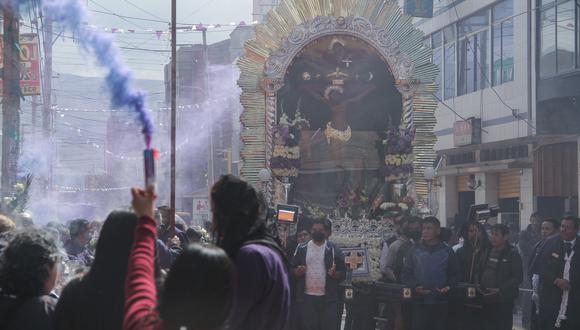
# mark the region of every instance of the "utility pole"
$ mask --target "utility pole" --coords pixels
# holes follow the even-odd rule
[[[208,131],[209,137],[208,167],[208,192],[212,186],[215,182],[214,148],[213,119],[213,114],[211,110],[208,112],[209,120]],[[210,95],[209,74],[210,74],[209,67],[208,47],[207,42],[207,28],[204,26],[202,29],[203,45],[204,67],[205,72],[204,75],[204,82],[205,96],[204,103],[207,107],[207,103],[210,99]]]
[[[176,12],[176,0],[172,0],[171,3],[171,77],[171,145],[170,188],[170,229],[174,234],[175,228],[176,198],[176,117],[177,99],[176,87],[177,78],[176,80],[177,68],[177,55]]]
[[[4,31],[3,40],[4,44],[3,53],[3,85],[2,116],[3,120],[2,151],[2,164],[1,189],[3,197],[10,197],[13,193],[14,187],[17,181],[17,169],[20,150],[20,99],[21,95],[20,82],[20,58],[19,35],[19,17],[18,8],[9,1],[4,3],[3,8],[3,22]]]
[[[42,125],[43,138],[47,141],[52,141],[53,116],[52,109],[52,79],[53,71],[52,67],[53,53],[53,21],[51,17],[45,16],[43,22],[43,28],[44,34],[43,38],[44,58],[44,65],[42,85],[43,95]],[[52,155],[53,153],[49,151],[48,156],[49,172],[44,180],[44,186],[47,191],[52,191],[53,160]]]

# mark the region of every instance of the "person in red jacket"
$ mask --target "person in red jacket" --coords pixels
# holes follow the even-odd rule
[[[157,291],[154,275],[154,263],[156,232],[156,224],[154,218],[154,202],[156,197],[154,190],[151,186],[148,190],[132,189],[133,200],[132,206],[139,219],[129,260],[125,291],[125,315],[123,327],[126,330],[145,330],[149,329],[164,330],[185,328],[191,330],[217,330],[223,328],[233,309],[235,282],[234,266],[225,252],[218,248],[193,244],[187,247],[173,264],[169,272],[159,301],[157,301]]]

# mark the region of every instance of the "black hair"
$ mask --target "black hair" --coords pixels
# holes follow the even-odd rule
[[[55,313],[55,318],[58,329],[121,329],[123,321],[123,312],[125,299],[124,294],[124,286],[127,273],[128,263],[138,217],[133,213],[122,211],[117,211],[109,214],[102,227],[96,246],[95,258],[88,273],[79,280],[74,280],[64,289]]]
[[[188,228],[188,227],[185,221],[180,217],[176,215],[175,216],[175,227],[183,232],[185,232]]]
[[[491,229],[492,233],[494,231],[499,233],[503,236],[505,237],[505,236],[509,235],[509,228],[507,225],[500,223],[499,223],[492,226]]]
[[[230,257],[234,258],[242,245],[247,242],[252,241],[268,241],[270,246],[282,255],[284,254],[277,241],[268,231],[266,225],[266,221],[268,210],[266,203],[265,197],[260,193],[251,185],[245,181],[232,175],[224,175],[213,186],[211,192],[211,197],[212,209],[214,220],[214,236],[217,240],[217,245],[225,250]]]
[[[406,217],[406,222],[409,224],[414,223],[421,224],[422,220],[424,220],[419,217],[415,216],[410,216],[412,217]]]
[[[574,216],[567,216],[561,221],[572,221],[575,229],[579,229],[580,227],[580,219]]]
[[[42,230],[29,228],[24,231],[19,231],[14,235],[0,256],[0,287],[3,293],[16,296],[20,298],[29,298],[43,295],[45,283],[49,277],[52,267],[58,262],[60,255],[56,242],[49,234]]]
[[[435,217],[431,216],[427,217],[422,220],[422,225],[429,224],[435,225],[435,226],[440,228],[441,226],[440,220]]]
[[[449,241],[452,237],[453,235],[453,231],[452,233],[451,229],[444,227],[441,228],[440,239],[441,241],[445,242]]]
[[[472,247],[475,242],[471,242],[469,238],[469,227],[474,226],[478,227],[479,233],[479,240],[477,243],[478,246],[486,247],[490,245],[490,241],[487,232],[484,227],[480,222],[466,222],[462,227],[460,231],[460,235],[464,240],[464,246],[468,246],[470,243]]]
[[[326,231],[327,229],[327,225],[325,220],[323,219],[315,219],[311,222],[310,229],[311,231],[315,224],[316,225],[322,225]]]
[[[217,329],[221,327],[229,317],[233,309],[235,288],[235,267],[226,253],[222,249],[198,244],[190,244],[176,260],[169,271],[160,300],[159,309],[161,317],[168,326],[168,329],[179,328],[183,326],[188,328]]]
[[[192,238],[201,239],[203,235],[202,234],[198,229],[191,227],[185,231],[185,233],[188,238]]]
[[[89,230],[90,230],[89,223],[89,221],[85,219],[77,219],[70,222],[69,225],[70,238],[73,239],[77,237],[81,234]]]
[[[122,211],[118,211],[110,213],[103,225],[96,245],[95,258],[88,273],[85,277],[95,285],[103,286],[103,290],[111,289],[111,294],[116,294],[113,287],[122,289],[124,285],[129,257],[133,240],[135,228],[137,224],[137,217],[134,213]],[[121,298],[124,295],[120,294]]]
[[[329,219],[324,219],[323,223],[324,223],[325,230],[330,231],[332,231],[333,224],[331,220]]]
[[[304,216],[302,217],[300,217],[300,219],[297,224],[297,232],[305,231],[309,231],[311,227],[312,223],[312,219],[308,217]]]
[[[545,219],[541,222],[546,222],[551,223],[554,228],[557,229],[560,227],[560,222],[557,220],[553,218],[548,218],[546,219]]]

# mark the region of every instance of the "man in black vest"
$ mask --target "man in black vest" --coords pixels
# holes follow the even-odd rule
[[[483,311],[484,329],[489,330],[511,330],[513,326],[513,312],[514,301],[518,296],[519,290],[519,286],[523,279],[522,260],[517,250],[508,242],[509,234],[509,228],[504,224],[495,224],[491,230],[491,249],[489,249],[479,277],[480,289],[483,295]]]
[[[567,216],[562,220],[560,228],[560,235],[547,242],[542,255],[542,266],[540,270],[540,315],[541,329],[546,330],[558,329],[563,330],[575,330],[580,329],[580,244],[578,240],[578,234],[580,226],[580,221],[577,217]]]

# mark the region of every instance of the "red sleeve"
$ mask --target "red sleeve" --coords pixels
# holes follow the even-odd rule
[[[152,219],[147,217],[143,217],[138,220],[129,260],[127,276],[125,286],[125,313],[123,325],[123,330],[152,329],[161,329],[161,322],[156,308],[157,302],[157,293],[154,272],[154,260],[156,233],[156,222]]]

